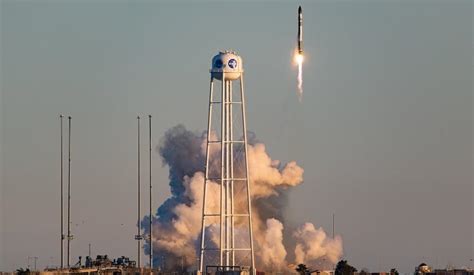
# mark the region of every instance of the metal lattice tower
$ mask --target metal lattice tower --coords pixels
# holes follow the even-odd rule
[[[252,226],[252,210],[251,206],[247,146],[247,139],[242,60],[235,52],[225,51],[215,56],[212,61],[210,84],[209,106],[206,154],[206,164],[203,200],[201,242],[199,261],[199,271],[204,273],[207,266],[218,266],[225,271],[237,266],[246,266],[250,268],[251,273],[255,274],[255,267]],[[221,88],[214,94],[214,82],[221,84]],[[210,190],[211,183],[220,188],[218,192]],[[219,203],[211,197],[219,192]],[[233,90],[234,82],[239,82],[239,89]],[[215,117],[219,112],[220,116]]]

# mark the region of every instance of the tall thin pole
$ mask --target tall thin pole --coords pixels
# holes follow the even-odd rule
[[[140,209],[141,207],[141,195],[140,193],[141,189],[140,168],[140,116],[137,116],[137,198],[137,236],[136,234],[135,238],[137,241],[137,258],[138,268],[142,267],[141,266],[141,256],[140,258],[141,250],[140,252],[141,244],[141,239],[142,239],[140,235],[141,231],[141,227],[140,223],[141,213]]]
[[[332,219],[332,237],[334,240],[335,234],[335,215],[333,212]]]
[[[38,270],[37,269],[37,261],[38,257],[34,256],[36,257],[33,257],[34,261],[34,271]]]
[[[71,198],[71,116],[69,116],[68,119],[68,201],[67,212],[68,210],[67,225],[68,234],[67,239],[67,266],[69,269],[70,265],[70,243],[72,239],[70,224],[71,226],[71,216],[70,218],[71,212],[71,204],[70,206]]]
[[[152,124],[151,120],[152,116],[150,115],[148,116],[149,120],[149,217],[150,239],[150,252],[149,256],[150,262],[150,272],[152,272],[153,264],[153,243],[152,212],[152,144],[151,146],[152,140]]]
[[[64,220],[63,193],[63,141],[63,116],[61,113],[60,118],[60,155],[61,153],[60,160],[60,214],[61,216],[60,221],[61,223],[60,228],[61,232],[60,239],[61,237],[60,258],[60,264],[61,270],[64,266],[63,260],[64,256],[64,229],[63,222],[64,224],[63,218]]]

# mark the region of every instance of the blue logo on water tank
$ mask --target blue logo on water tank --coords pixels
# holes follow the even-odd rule
[[[221,68],[223,67],[223,63],[221,59],[217,59],[214,64],[215,67],[220,69]]]
[[[233,69],[235,69],[237,66],[237,61],[234,59],[230,59],[228,62],[229,67]]]

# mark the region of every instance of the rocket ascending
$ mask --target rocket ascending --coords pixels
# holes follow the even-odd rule
[[[298,27],[297,44],[297,48],[295,51],[294,57],[295,65],[296,63],[298,69],[297,80],[297,86],[298,90],[297,91],[300,102],[301,102],[302,98],[303,90],[302,86],[303,82],[303,67],[302,67],[304,59],[303,50],[303,31],[302,27],[303,23],[303,20],[302,9],[300,5],[298,8]]]
[[[298,11],[298,32],[297,41],[298,49],[298,53],[301,54],[303,53],[303,28],[302,30],[303,20],[302,10],[301,6],[299,6]]]

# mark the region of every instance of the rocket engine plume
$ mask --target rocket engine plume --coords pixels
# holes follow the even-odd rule
[[[285,229],[284,210],[287,204],[288,191],[303,182],[303,169],[294,161],[283,164],[278,160],[272,159],[268,154],[264,144],[255,140],[254,135],[250,134],[249,139],[248,152],[249,170],[252,188],[253,229],[257,266],[260,270],[289,271],[288,263],[299,264],[303,259],[307,265],[317,268],[323,258],[334,263],[342,257],[342,241],[338,235],[333,239],[327,236],[323,230],[310,223],[306,223],[299,227],[291,225],[296,231]],[[196,266],[196,256],[199,251],[203,194],[206,134],[199,134],[188,130],[181,124],[167,131],[162,139],[158,150],[163,160],[163,164],[169,167],[169,184],[172,194],[158,209],[152,218],[153,226],[153,262],[154,266],[170,270]],[[209,211],[218,211],[220,183],[211,181],[207,189],[209,201],[215,201],[214,205],[209,206]],[[219,243],[219,222],[206,227],[206,234],[217,248]],[[245,224],[236,223],[236,243],[240,239],[244,240]],[[149,216],[145,216],[141,222],[144,233],[149,234]],[[146,255],[150,254],[150,240],[146,239],[144,247]],[[236,201],[236,211],[246,206],[241,202]],[[218,165],[217,162],[209,165]]]
[[[298,72],[297,73],[297,92],[298,98],[300,102],[302,101],[303,91],[303,66],[304,56],[300,53],[296,53],[295,56],[295,64],[296,62]]]

